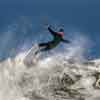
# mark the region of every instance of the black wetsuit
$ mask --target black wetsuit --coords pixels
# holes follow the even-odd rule
[[[39,45],[40,49],[41,47],[43,48],[39,50],[42,51],[47,51],[51,49],[56,47],[61,41],[63,42],[70,43],[70,41],[66,40],[64,40],[62,35],[58,34],[58,32],[53,31],[49,26],[48,29],[51,34],[52,34],[53,38],[53,40],[46,43],[40,43]]]

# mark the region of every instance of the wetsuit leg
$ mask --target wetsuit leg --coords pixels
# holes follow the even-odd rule
[[[44,51],[48,51],[49,49],[49,42],[47,43],[40,43],[39,46],[40,49],[39,50],[35,52],[35,54],[39,53],[41,50],[41,52]]]
[[[40,51],[47,51],[51,49],[51,47],[50,49],[47,45],[46,47],[41,49]]]
[[[40,42],[39,47],[44,47],[48,45],[48,43],[41,43]]]
[[[50,46],[54,44],[51,42],[46,42],[48,43],[43,43],[39,44],[39,47],[44,47],[39,50],[41,51],[47,51],[53,48]]]
[[[41,52],[48,51],[53,48],[54,43],[55,42],[51,41],[46,43],[41,43],[39,44],[40,50],[35,53],[36,54],[41,51]]]

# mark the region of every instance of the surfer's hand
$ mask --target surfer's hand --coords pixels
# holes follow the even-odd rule
[[[48,28],[52,28],[52,25],[48,25]]]

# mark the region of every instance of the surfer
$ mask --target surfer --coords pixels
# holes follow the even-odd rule
[[[56,47],[60,42],[69,43],[71,42],[68,40],[66,40],[63,38],[64,34],[64,29],[62,28],[60,28],[58,32],[54,31],[54,29],[53,31],[50,25],[48,28],[48,29],[52,36],[53,36],[53,40],[50,41],[45,43],[40,43],[39,45],[40,51],[47,51],[52,49]],[[41,50],[41,48],[42,48],[42,49]]]

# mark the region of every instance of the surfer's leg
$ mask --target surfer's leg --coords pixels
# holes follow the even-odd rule
[[[49,50],[52,49],[48,47],[48,45],[44,46],[41,48],[41,46],[39,50],[34,53],[37,54],[40,52],[44,52]]]
[[[39,49],[40,47],[39,52],[38,50],[35,54],[39,53],[40,52],[48,51],[52,49],[53,48],[54,48],[53,44],[54,46],[54,42],[52,41],[50,41],[46,43],[40,43],[39,45]]]
[[[39,47],[44,47],[48,45],[48,43],[41,43],[40,42]]]
[[[43,52],[48,51],[52,48],[49,47],[49,45],[44,45],[43,43],[42,47],[41,45],[39,50],[34,53],[37,54],[40,52]]]
[[[35,52],[35,55],[41,51],[44,51],[44,47],[45,49],[48,43],[40,43],[39,45],[38,43],[39,49],[39,50]]]

